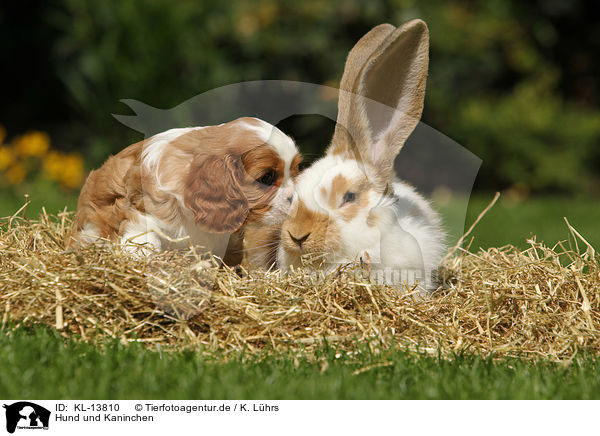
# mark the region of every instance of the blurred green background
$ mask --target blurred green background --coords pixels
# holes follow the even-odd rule
[[[477,242],[482,246],[524,242],[531,232],[550,242],[566,237],[565,215],[591,240],[600,242],[595,230],[600,214],[600,109],[600,19],[591,0],[553,0],[524,2],[515,0],[429,0],[315,1],[231,0],[226,2],[151,0],[89,2],[85,0],[25,0],[1,2],[0,13],[1,93],[0,108],[0,190],[0,215],[5,216],[19,207],[26,192],[35,200],[29,210],[35,214],[43,204],[52,212],[65,205],[74,209],[78,190],[86,172],[142,135],[118,123],[110,114],[131,114],[119,99],[134,99],[159,108],[170,108],[205,91],[235,82],[266,79],[294,80],[338,86],[346,54],[356,41],[372,27],[385,21],[396,25],[413,18],[422,18],[429,24],[431,39],[430,68],[423,121],[458,142],[483,160],[467,221],[471,221],[496,191],[504,191],[503,200],[480,225]],[[313,116],[284,126],[300,140],[304,153],[319,155],[331,132],[331,123]]]

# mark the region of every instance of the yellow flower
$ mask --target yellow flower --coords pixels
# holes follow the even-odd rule
[[[63,166],[62,161],[63,159],[61,153],[54,151],[50,151],[44,158],[43,163],[43,167],[44,171],[48,177],[53,180],[59,181],[62,172]]]
[[[3,125],[0,125],[0,143],[1,145],[6,137],[6,130]]]
[[[38,131],[32,131],[22,136],[16,140],[15,147],[17,154],[24,156],[43,156],[49,148],[50,144],[50,140],[48,134]]]
[[[82,158],[80,156],[73,154],[68,154],[63,159],[62,166],[62,170],[60,178],[60,182],[66,187],[72,189],[80,187],[83,181],[83,175],[84,171]]]
[[[22,164],[17,162],[12,166],[4,173],[7,180],[10,184],[17,185],[23,182],[27,174],[26,167]]]
[[[0,170],[6,169],[7,168],[15,161],[15,157],[13,151],[8,147],[4,146],[0,146]]]
[[[70,189],[79,188],[83,182],[84,170],[83,159],[77,154],[65,154],[51,150],[45,157],[43,163],[43,168],[47,177],[58,182],[63,186]]]

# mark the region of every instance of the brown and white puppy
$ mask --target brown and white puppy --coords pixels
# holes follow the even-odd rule
[[[297,174],[301,157],[292,139],[267,122],[254,118],[241,118],[230,122],[216,126],[172,129],[132,145],[108,159],[100,169],[91,172],[82,189],[78,202],[78,210],[69,244],[74,241],[84,244],[96,241],[100,238],[119,242],[129,249],[143,253],[170,248],[186,247],[189,243],[204,247],[225,260],[230,265],[240,263],[242,256],[241,247],[244,229],[248,226],[259,228],[277,228],[285,217],[293,194],[293,179]]]

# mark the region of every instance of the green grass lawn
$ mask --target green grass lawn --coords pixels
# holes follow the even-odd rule
[[[514,359],[496,361],[469,355],[446,360],[402,351],[382,351],[379,355],[366,351],[356,358],[336,357],[336,349],[324,347],[317,361],[294,360],[292,356],[266,355],[262,358],[235,359],[219,363],[193,352],[159,352],[147,350],[138,345],[124,345],[113,341],[100,348],[64,339],[49,329],[36,328],[32,330],[18,329],[10,334],[3,333],[0,338],[0,398],[82,399],[136,399],[141,398],[198,399],[600,399],[599,361],[591,357],[578,357],[568,365],[546,362],[533,363]]]
[[[473,232],[474,239],[471,249],[475,250],[479,247],[501,246],[508,244],[513,244],[522,248],[528,247],[525,240],[535,234],[538,241],[544,241],[547,245],[552,245],[561,240],[567,240],[569,236],[569,231],[563,217],[567,217],[571,225],[591,244],[596,248],[600,249],[600,230],[598,226],[600,219],[600,199],[581,197],[576,198],[549,196],[530,198],[521,203],[512,204],[501,197],[497,203],[482,219]],[[469,203],[466,222],[468,228],[478,215],[489,203],[494,198],[492,194],[487,195],[479,194],[473,196]]]
[[[27,217],[32,218],[37,218],[44,207],[48,213],[55,214],[67,207],[68,210],[76,210],[77,204],[78,192],[69,192],[63,191],[54,185],[37,183],[34,190],[22,189],[20,193],[17,193],[0,189],[0,217],[4,217],[12,215],[25,204],[25,198],[23,193],[28,193],[30,202],[27,208]]]

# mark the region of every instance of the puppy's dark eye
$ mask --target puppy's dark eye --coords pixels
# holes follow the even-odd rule
[[[344,195],[342,204],[351,203],[349,202],[354,202],[356,198],[356,194],[353,192],[346,192]]]
[[[270,186],[273,185],[276,179],[276,175],[274,170],[270,170],[267,172],[256,181],[260,183],[261,184],[266,186]]]

